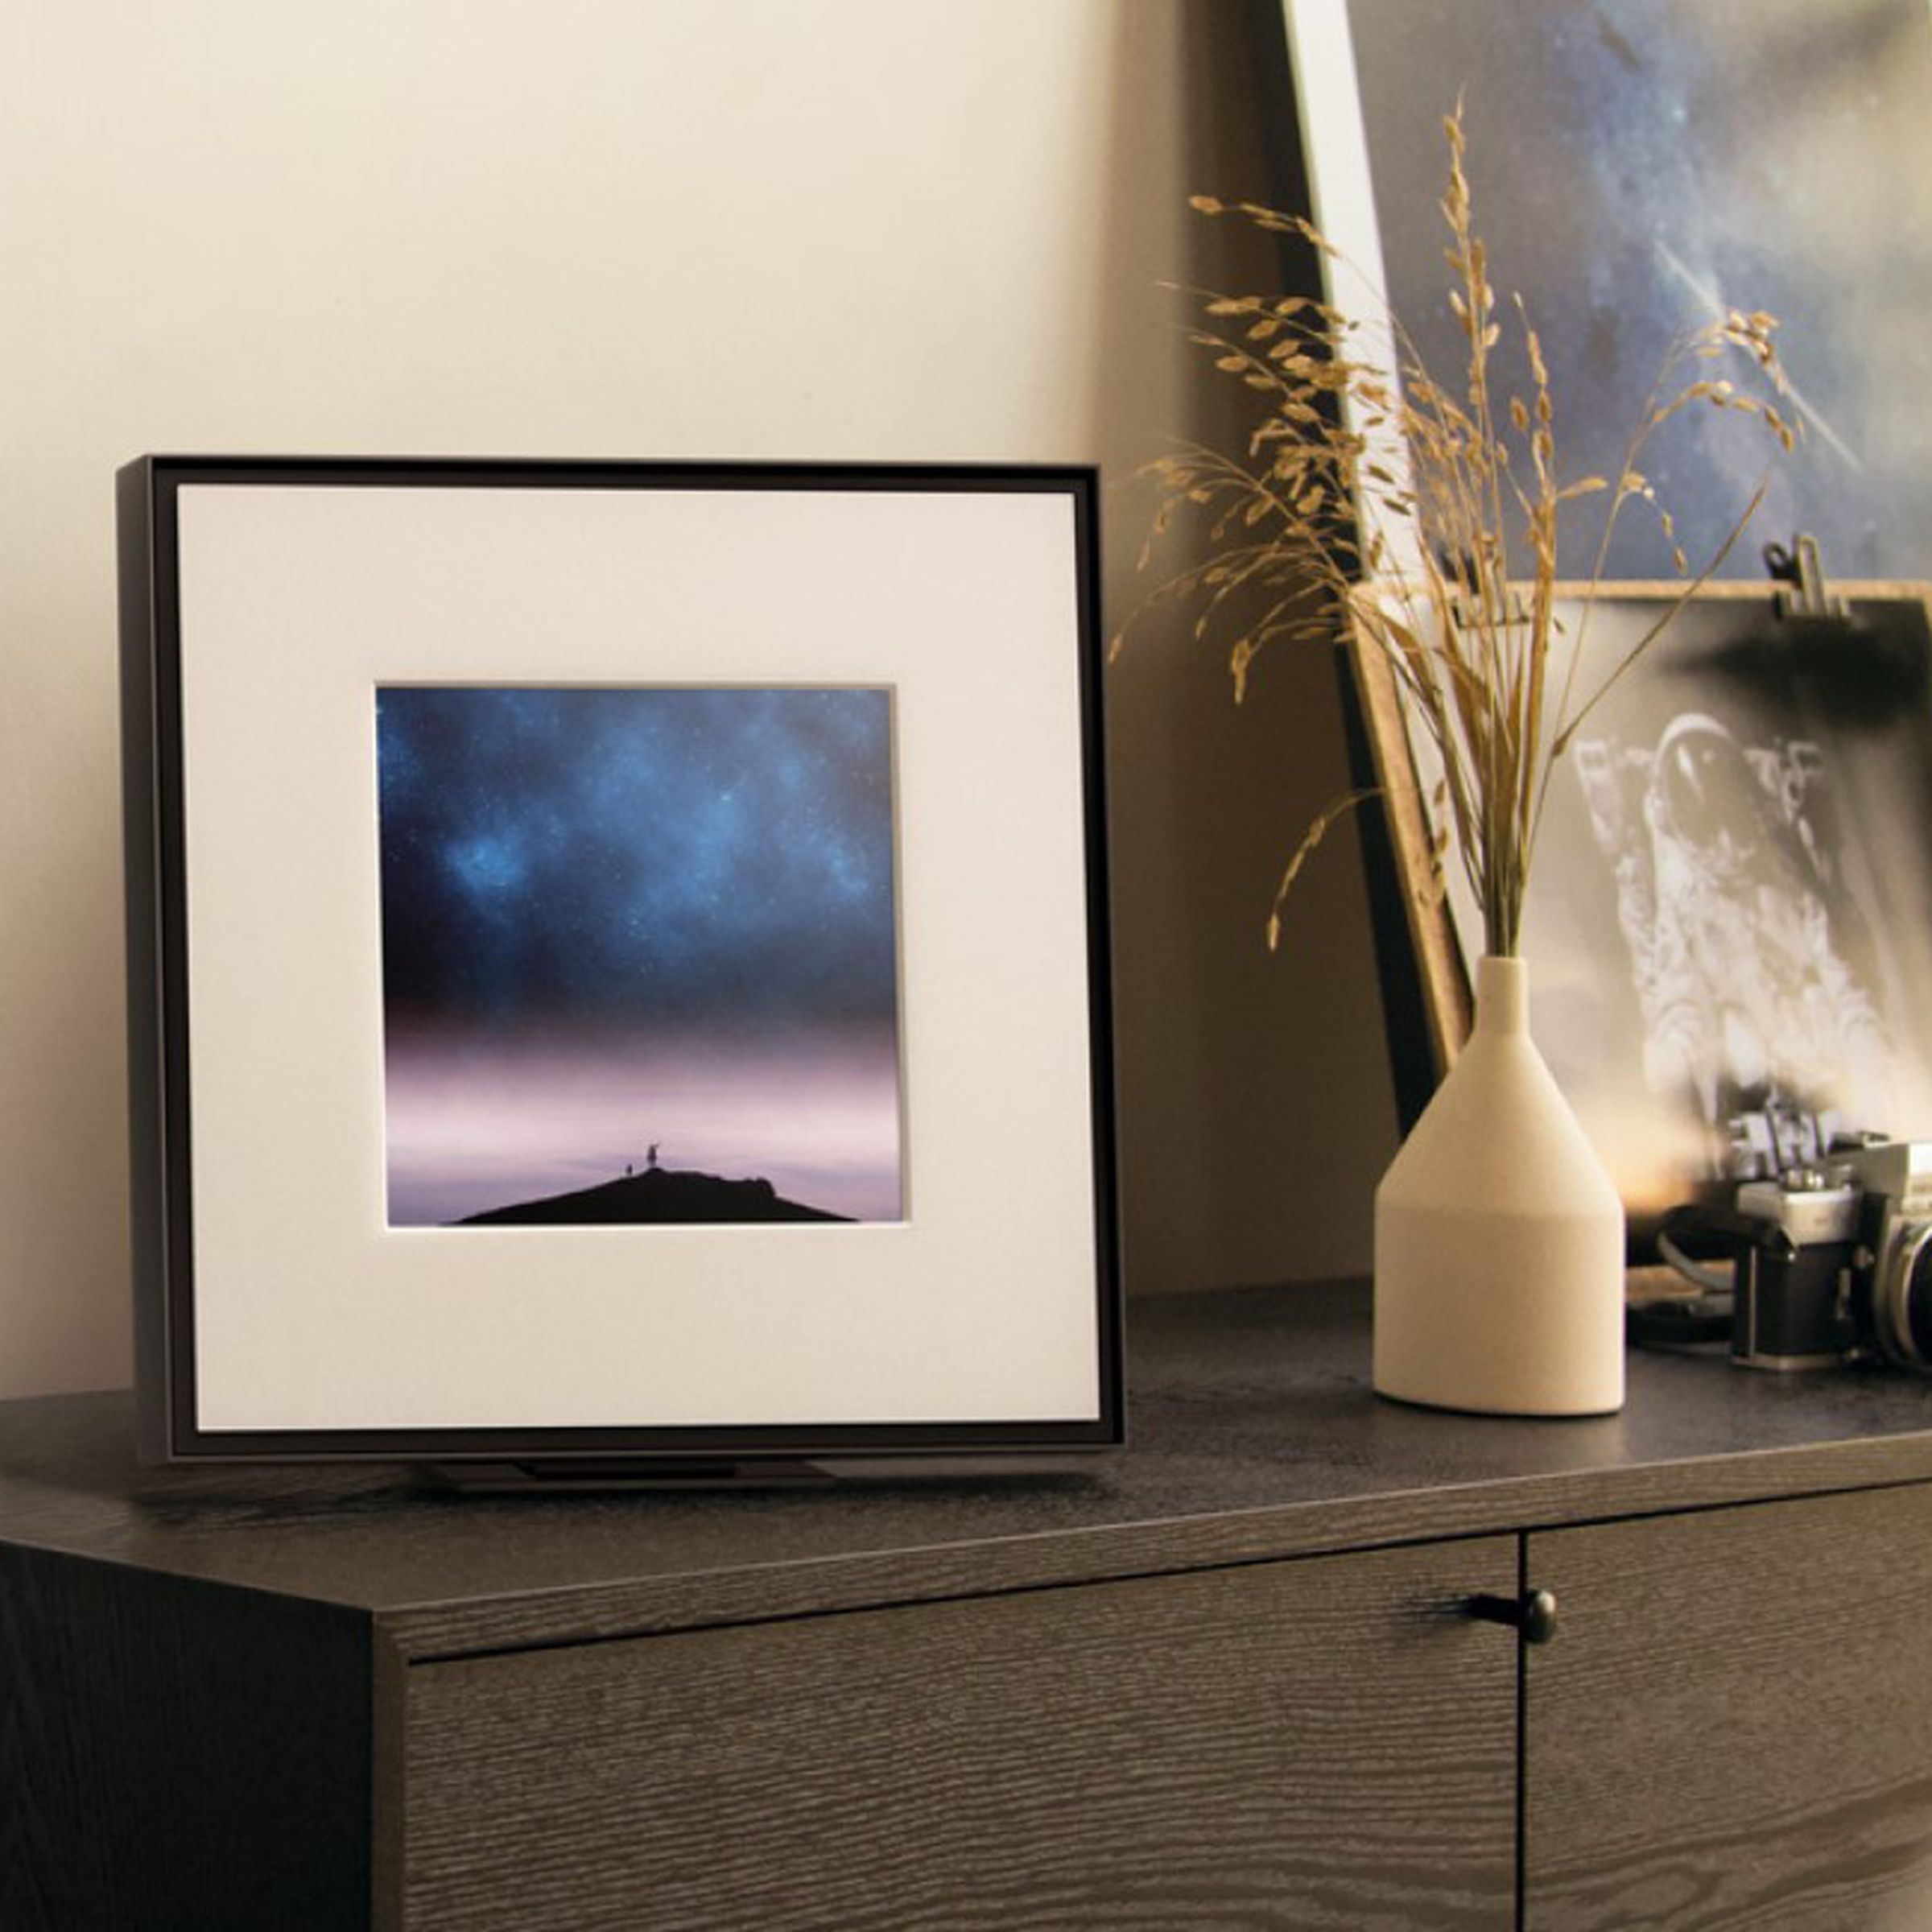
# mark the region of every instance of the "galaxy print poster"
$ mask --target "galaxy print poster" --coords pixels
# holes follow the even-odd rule
[[[391,1228],[898,1221],[903,1215],[892,692],[881,688],[400,687],[376,694],[388,1220]]]
[[[1796,456],[1773,463],[1752,539],[1734,547],[1719,574],[1755,576],[1760,541],[1814,534],[1831,576],[1922,580],[1932,540],[1932,442],[1922,400],[1932,386],[1932,9],[1912,0],[1290,0],[1303,107],[1322,219],[1351,260],[1377,262],[1389,305],[1436,379],[1455,389],[1467,352],[1448,299],[1440,202],[1448,161],[1440,121],[1463,98],[1476,221],[1505,309],[1502,355],[1519,340],[1510,298],[1520,294],[1549,363],[1559,471],[1565,479],[1616,474],[1672,338],[1730,305],[1771,312],[1806,436]],[[1645,466],[1694,569],[1711,558],[1767,471],[1765,442],[1707,410],[1686,413],[1650,445]],[[1602,573],[1608,579],[1653,580],[1671,575],[1670,548],[1654,518],[1622,518]],[[1558,574],[1591,576],[1601,526],[1583,499],[1567,523]],[[1327,126],[1352,64],[1361,151],[1345,125]],[[1336,299],[1351,306],[1356,283],[1338,275]]]

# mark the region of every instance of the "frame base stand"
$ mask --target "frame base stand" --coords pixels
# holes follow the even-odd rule
[[[758,1458],[744,1459],[641,1457],[604,1460],[590,1459],[426,1464],[420,1469],[424,1480],[435,1487],[469,1495],[553,1495],[668,1490],[748,1490],[828,1487],[840,1480],[833,1470],[811,1461]]]

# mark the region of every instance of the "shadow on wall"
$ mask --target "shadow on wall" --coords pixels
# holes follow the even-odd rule
[[[1257,1281],[1318,1278],[1367,1270],[1373,1186],[1396,1146],[1396,1120],[1360,843],[1353,826],[1339,828],[1296,885],[1279,953],[1266,951],[1264,923],[1282,864],[1315,814],[1351,782],[1335,662],[1326,651],[1265,658],[1237,711],[1221,647],[1166,615],[1141,628],[1108,673],[1122,1150],[1129,1286],[1136,1292]],[[1300,167],[1281,12],[1276,0],[1182,0],[1119,8],[1092,412],[1108,487],[1103,520],[1104,620],[1117,630],[1164,572],[1135,568],[1154,499],[1133,473],[1177,438],[1236,445],[1245,432],[1241,393],[1186,343],[1182,303],[1161,283],[1245,291],[1313,275],[1311,262],[1283,263],[1268,237],[1191,214],[1191,193],[1294,205]],[[1165,558],[1168,571],[1189,560],[1179,545]]]

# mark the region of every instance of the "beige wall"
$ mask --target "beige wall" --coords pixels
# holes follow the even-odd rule
[[[0,0],[0,1394],[113,1385],[128,1373],[112,472],[143,450],[1100,460],[1114,483],[1207,409],[1156,280],[1210,279],[1225,237],[1184,213],[1186,192],[1265,188],[1244,7],[1228,0]],[[1129,1261],[1135,1289],[1325,1274],[1365,1263],[1368,1191],[1394,1135],[1354,846],[1339,841],[1309,879],[1285,955],[1270,960],[1259,938],[1278,858],[1344,777],[1330,666],[1282,662],[1237,715],[1215,658],[1153,634],[1113,673]],[[1125,485],[1108,497],[1109,614],[1123,614],[1146,499]],[[299,1158],[299,1096],[280,1133]]]

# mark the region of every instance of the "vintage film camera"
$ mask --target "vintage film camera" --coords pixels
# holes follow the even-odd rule
[[[1785,1371],[1877,1360],[1922,1373],[1932,1373],[1932,1143],[1881,1141],[1832,1153],[1819,1164],[1790,1168],[1778,1179],[1748,1181],[1737,1187],[1732,1207],[1689,1206],[1666,1215],[1657,1244],[1666,1260],[1707,1292],[1703,1319],[1722,1323],[1726,1293],[1731,1355],[1742,1366]],[[1672,1318],[1656,1305],[1650,1332],[1637,1325],[1640,1340],[1690,1340],[1696,1316]],[[1691,1249],[1714,1249],[1732,1260],[1731,1279],[1725,1284],[1691,1257]]]

